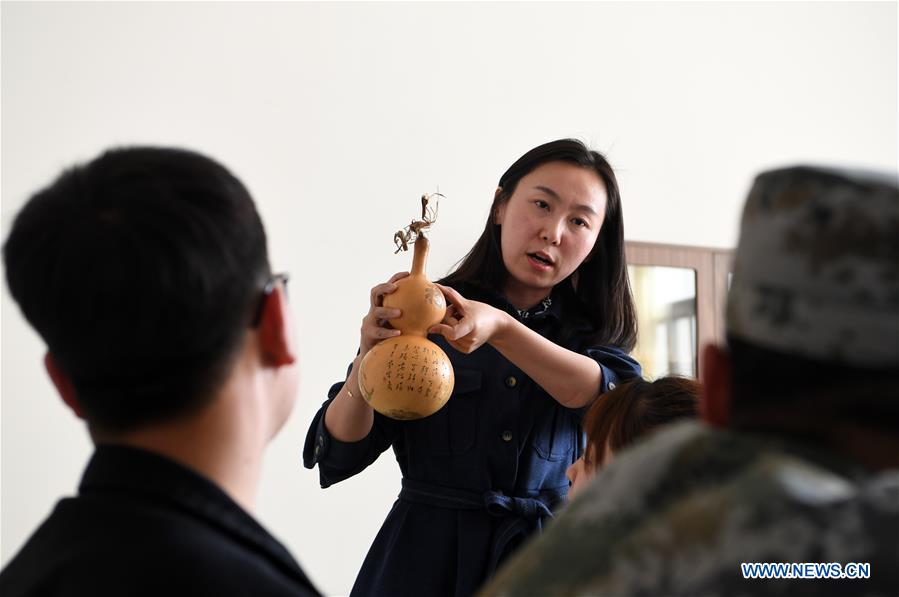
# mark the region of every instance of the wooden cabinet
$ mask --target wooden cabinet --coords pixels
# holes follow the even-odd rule
[[[626,242],[626,254],[630,282],[636,305],[638,320],[638,343],[632,355],[643,364],[645,377],[652,379],[668,374],[678,374],[697,377],[701,367],[699,356],[704,345],[710,342],[724,342],[724,311],[732,260],[732,250],[636,242]]]

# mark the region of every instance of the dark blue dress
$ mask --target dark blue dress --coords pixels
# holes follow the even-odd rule
[[[429,336],[448,354],[455,371],[454,393],[441,410],[425,419],[399,422],[376,413],[369,436],[351,444],[331,438],[324,424],[325,411],[344,383],[333,384],[328,399],[313,419],[304,448],[304,464],[308,469],[318,465],[323,489],[360,472],[392,446],[403,476],[400,494],[369,551],[352,590],[352,596],[444,595],[469,596],[494,573],[495,568],[530,534],[539,530],[554,508],[566,499],[569,484],[564,472],[581,454],[583,444],[580,422],[585,409],[569,409],[559,404],[519,369],[488,344],[467,355],[455,350],[440,336]],[[534,331],[559,343],[563,319],[574,323],[569,340],[561,343],[567,348],[595,359],[602,366],[602,393],[620,381],[640,375],[640,365],[615,346],[585,346],[591,327],[585,318],[579,317],[573,300],[554,295],[548,308],[539,307],[522,318],[505,298],[495,293],[460,287],[463,296],[491,304],[512,314]]]

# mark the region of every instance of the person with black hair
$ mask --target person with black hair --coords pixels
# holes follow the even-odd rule
[[[899,185],[895,174],[798,165],[763,173],[756,178],[745,205],[727,306],[727,345],[704,347],[700,407],[703,422],[677,423],[614,458],[543,535],[518,554],[479,594],[486,595],[864,595],[894,597],[899,593]]]
[[[318,594],[293,557],[252,516],[264,450],[291,413],[298,384],[296,343],[286,293],[286,275],[270,273],[264,228],[248,191],[234,175],[212,159],[187,150],[147,147],[111,149],[90,162],[64,171],[54,182],[34,195],[17,215],[3,249],[8,288],[28,321],[46,343],[45,368],[66,405],[85,422],[95,447],[76,496],[63,499],[0,574],[0,592],[6,597],[25,595],[153,596],[174,594],[305,596]]]
[[[597,397],[621,381],[641,374],[639,365],[627,355],[636,340],[636,323],[624,256],[623,217],[616,176],[604,157],[575,140],[563,139],[538,146],[521,157],[501,176],[483,233],[471,251],[440,284],[449,304],[445,320],[430,330],[430,337],[448,354],[455,372],[454,394],[440,411],[421,420],[397,421],[378,414],[362,399],[357,377],[359,362],[378,341],[398,334],[387,323],[400,313],[382,306],[382,296],[393,291],[401,273],[371,290],[370,309],[362,323],[360,349],[346,380],[335,384],[311,425],[304,450],[305,467],[319,466],[321,486],[327,487],[362,471],[391,446],[403,475],[401,493],[371,547],[353,587],[352,595],[470,595],[528,536],[537,531],[569,491],[565,469],[580,456],[583,445],[580,423],[584,411]]]

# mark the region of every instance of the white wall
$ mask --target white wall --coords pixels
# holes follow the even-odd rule
[[[399,472],[389,453],[363,475],[324,491],[299,459],[308,422],[353,355],[369,287],[408,266],[410,255],[393,256],[391,234],[415,215],[420,194],[438,187],[447,196],[432,236],[431,276],[441,275],[468,249],[480,231],[499,175],[526,149],[555,137],[578,136],[608,154],[621,179],[628,239],[721,247],[734,246],[740,203],[755,171],[774,165],[808,160],[895,169],[897,159],[897,4],[827,3],[379,4],[107,3],[19,4],[2,3],[2,234],[28,195],[74,161],[88,159],[108,145],[142,143],[188,146],[211,154],[233,169],[255,195],[268,230],[273,267],[293,273],[291,296],[303,337],[300,399],[288,425],[270,449],[260,492],[258,516],[284,541],[326,594],[347,594],[364,555],[399,488]],[[23,321],[2,285],[2,559],[7,562],[60,496],[72,492],[91,449],[85,432],[57,399],[41,368],[42,343]]]

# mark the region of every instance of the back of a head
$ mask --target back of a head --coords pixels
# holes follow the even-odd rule
[[[684,419],[696,418],[698,414],[699,383],[692,379],[675,376],[666,376],[651,382],[638,378],[622,383],[599,398],[590,408],[584,422],[588,445],[584,461],[591,467],[601,466],[608,448],[615,452],[629,445],[645,434],[663,425]]]
[[[766,172],[757,177],[745,205],[727,308],[728,341],[733,365],[733,409],[736,416],[762,408],[783,407],[791,402],[815,407],[816,419],[825,423],[829,417],[853,418],[876,425],[899,422],[899,299],[899,186],[895,175],[812,167],[795,167]]]
[[[225,378],[252,316],[255,301],[269,271],[264,229],[249,193],[237,178],[213,160],[190,151],[148,147],[110,150],[89,163],[65,171],[56,181],[33,196],[17,216],[3,249],[8,285],[28,321],[44,339],[59,368],[71,379],[86,419],[96,429],[122,431],[178,417],[202,407]]]

